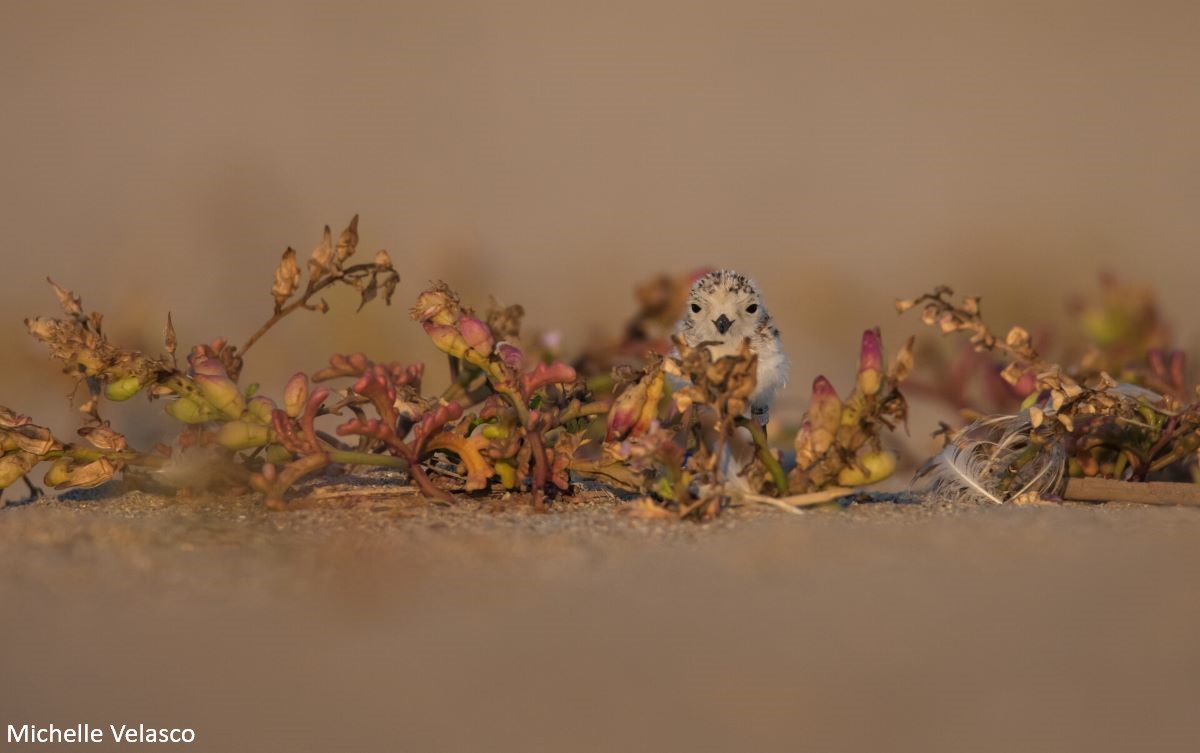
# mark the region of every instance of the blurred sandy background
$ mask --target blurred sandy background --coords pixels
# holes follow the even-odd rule
[[[338,228],[360,211],[364,251],[386,246],[405,270],[396,305],[353,316],[350,296],[334,298],[332,315],[291,320],[263,342],[247,373],[274,394],[288,373],[317,366],[331,350],[366,349],[376,357],[419,360],[433,353],[403,309],[429,278],[445,278],[473,301],[524,302],[530,323],[562,327],[570,348],[594,328],[615,328],[629,315],[632,283],[663,269],[730,264],[760,279],[797,363],[787,401],[800,405],[818,366],[840,381],[850,374],[860,329],[880,322],[892,346],[914,325],[895,321],[889,302],[944,281],[983,295],[995,324],[1062,316],[1063,291],[1091,291],[1099,266],[1155,284],[1168,312],[1190,336],[1200,165],[1200,5],[1187,2],[728,2],[178,3],[156,2],[2,2],[0,74],[5,116],[0,123],[0,215],[5,231],[0,347],[11,367],[0,371],[1,401],[66,429],[60,392],[45,389],[56,370],[24,333],[21,317],[54,310],[45,274],[79,290],[120,341],[155,344],[169,308],[185,343],[224,334],[240,342],[269,312],[270,271],[287,244],[308,253],[326,222]]]

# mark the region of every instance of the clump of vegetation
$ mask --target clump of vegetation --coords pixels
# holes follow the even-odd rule
[[[715,358],[706,345],[691,347],[672,334],[696,274],[659,277],[637,288],[638,310],[619,336],[589,344],[572,362],[562,357],[563,346],[550,336],[522,339],[524,309],[494,303],[480,315],[443,282],[418,293],[409,314],[446,358],[450,385],[438,394],[428,393],[425,363],[374,360],[361,353],[334,354],[324,369],[292,376],[274,399],[239,381],[247,352],[280,320],[299,311],[328,312],[322,291],[341,284],[358,290],[361,307],[378,298],[390,305],[401,278],[386,250],[366,262],[353,263],[359,240],[357,216],[335,239],[328,226],[302,269],[293,248],[283,252],[270,288],[273,312],[239,347],[220,337],[179,354],[173,322],[167,316],[161,353],[151,354],[110,342],[98,313],[85,311],[80,296],[50,281],[63,315],[28,319],[26,325],[82,392],[78,438],[67,441],[15,411],[0,407],[0,490],[22,481],[35,493],[29,474],[44,464],[43,485],[56,489],[95,487],[121,474],[165,486],[259,491],[272,508],[286,509],[298,481],[375,465],[402,471],[429,500],[451,504],[458,495],[514,492],[540,509],[584,480],[632,492],[639,500],[627,509],[643,516],[705,520],[744,500],[787,506],[828,498],[891,476],[898,462],[883,438],[907,420],[907,401],[901,389],[913,368],[914,341],[910,340],[886,366],[879,328],[863,333],[855,382],[843,400],[825,377],[817,378],[790,457],[770,445],[761,426],[748,418],[748,400],[756,385],[757,361],[747,342],[736,354]],[[1186,361],[1146,291],[1104,277],[1099,300],[1075,303],[1081,338],[1062,344],[1060,360],[1043,357],[1040,339],[1018,326],[999,337],[983,322],[978,298],[955,299],[947,287],[896,305],[900,313],[919,308],[924,323],[968,338],[947,374],[916,378],[915,388],[954,404],[974,422],[958,430],[943,425],[946,448],[927,468],[942,493],[997,501],[1052,498],[1064,494],[1064,477],[1132,481],[1200,479],[1200,393],[1189,387]],[[108,420],[106,404],[140,395],[159,401],[182,428],[172,444],[137,450]],[[971,389],[972,375],[980,375],[983,389]]]
[[[790,476],[791,488],[799,493],[817,491],[833,484],[849,487],[871,484],[887,478],[896,469],[896,455],[881,445],[881,435],[907,420],[907,403],[899,388],[913,367],[912,352],[914,342],[911,338],[884,371],[881,335],[877,328],[863,333],[857,377],[852,391],[844,401],[840,399],[831,383],[821,375],[813,383],[812,398],[801,428],[795,439],[796,465]]]
[[[1059,496],[1064,477],[1133,481],[1197,479],[1197,450],[1200,446],[1200,392],[1187,389],[1184,353],[1163,349],[1163,328],[1142,297],[1117,294],[1109,280],[1097,315],[1084,317],[1094,342],[1072,363],[1065,366],[1041,356],[1027,330],[1015,325],[1001,338],[983,322],[978,298],[966,297],[956,304],[951,290],[943,286],[917,298],[897,302],[899,312],[920,308],[923,323],[936,327],[944,334],[965,333],[972,348],[998,365],[998,374],[1025,399],[1013,413],[985,415],[960,431],[943,426],[947,449],[929,464],[936,487],[954,494],[1000,501]],[[1136,302],[1138,311],[1124,311],[1119,300]],[[1141,364],[1131,360],[1140,342],[1144,346]],[[1120,380],[1109,374],[1104,365],[1119,367]]]
[[[437,282],[418,294],[409,314],[447,359],[450,385],[439,394],[428,394],[425,363],[374,360],[361,353],[334,354],[324,369],[292,376],[274,399],[239,381],[247,352],[282,319],[299,311],[328,312],[322,292],[338,284],[358,290],[361,307],[378,298],[390,305],[401,278],[386,250],[377,252],[370,262],[353,263],[359,241],[357,216],[335,239],[328,226],[302,269],[294,249],[283,252],[269,289],[274,311],[239,347],[221,338],[194,347],[178,358],[176,333],[168,315],[161,352],[153,355],[111,343],[98,313],[86,313],[78,295],[51,282],[64,314],[27,320],[28,329],[84,392],[78,442],[64,441],[22,414],[0,408],[0,489],[24,479],[40,464],[48,464],[43,483],[57,490],[97,486],[120,474],[140,476],[161,485],[259,491],[271,508],[288,508],[293,487],[304,478],[374,465],[403,471],[428,499],[450,504],[459,493],[520,492],[536,507],[542,507],[583,479],[635,492],[644,500],[631,509],[656,516],[707,519],[745,495],[778,496],[882,479],[895,467],[879,438],[905,418],[905,401],[898,388],[912,362],[909,346],[884,373],[878,330],[865,334],[855,390],[843,404],[822,379],[796,445],[801,463],[789,474],[758,423],[748,420],[748,398],[755,388],[756,361],[747,344],[739,354],[714,359],[710,350],[670,339],[695,275],[658,278],[636,289],[640,309],[618,338],[589,345],[572,365],[543,339],[521,343],[523,308],[495,305],[479,315],[448,286]],[[107,418],[104,401],[121,402],[141,394],[164,403],[164,411],[182,426],[176,441],[147,450],[133,449]]]

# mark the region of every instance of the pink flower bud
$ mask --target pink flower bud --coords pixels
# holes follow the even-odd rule
[[[245,398],[238,386],[228,377],[222,362],[215,358],[202,356],[194,359],[192,363],[193,379],[205,400],[223,414],[231,418],[239,418],[245,407]]]
[[[860,354],[859,368],[857,378],[857,386],[864,395],[874,395],[880,390],[883,371],[882,352],[879,329],[868,329],[863,333]]]
[[[474,317],[463,315],[458,320],[458,329],[468,347],[477,353],[484,356],[490,355],[495,345],[495,341],[490,329],[485,323]]]
[[[524,355],[520,348],[510,343],[504,342],[500,342],[497,348],[497,352],[502,362],[513,370],[519,371],[523,370],[524,362]]]

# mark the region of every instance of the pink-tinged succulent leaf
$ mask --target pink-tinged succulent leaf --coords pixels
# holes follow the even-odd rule
[[[369,437],[378,440],[385,441],[393,437],[395,433],[391,426],[378,419],[362,419],[356,418],[345,422],[336,427],[335,431],[339,436],[358,435]]]
[[[325,388],[319,388],[311,393],[305,407],[305,410],[300,418],[299,423],[309,444],[311,453],[320,450],[321,444],[316,434],[314,422],[322,407],[325,400],[331,392]]]
[[[394,425],[397,419],[394,405],[397,397],[396,389],[384,367],[372,364],[365,368],[362,375],[352,388],[352,391],[370,400],[383,420]]]
[[[549,365],[545,364],[539,364],[531,371],[522,377],[522,393],[528,400],[536,390],[550,384],[573,384],[577,378],[575,369],[564,363],[557,361]]]
[[[441,404],[421,418],[413,428],[413,442],[418,451],[422,448],[425,441],[441,429],[448,423],[462,417],[463,408],[458,402],[441,403]]]
[[[410,387],[415,391],[419,393],[424,372],[424,363],[418,363],[405,366],[398,363],[393,363],[388,366],[391,379],[393,384],[398,387],[403,386]]]

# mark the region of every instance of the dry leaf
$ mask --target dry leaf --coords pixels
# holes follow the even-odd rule
[[[126,437],[107,426],[96,426],[94,427],[85,427],[78,430],[78,434],[86,439],[91,444],[99,449],[115,451],[125,451],[128,447]]]
[[[47,277],[47,280],[50,284],[63,310],[70,316],[77,317],[82,314],[81,298],[70,291],[58,285],[51,278]]]
[[[356,249],[359,238],[357,230],[359,217],[356,213],[350,222],[347,228],[342,231],[339,237],[336,250],[336,264],[340,268],[347,259],[354,254]],[[376,263],[380,260],[377,254]],[[386,252],[382,252],[386,258]],[[390,259],[387,265],[390,266]]]
[[[1036,406],[1031,406],[1029,409],[1030,422],[1033,428],[1035,429],[1041,426],[1044,420],[1044,411]]]
[[[93,488],[111,480],[115,473],[115,466],[106,458],[101,458],[90,463],[72,468],[67,475],[66,480],[56,485],[57,489],[82,488]]]
[[[1008,347],[1015,349],[1022,349],[1027,347],[1030,342],[1030,335],[1025,329],[1019,326],[1013,326],[1006,335],[1005,342]]]
[[[307,264],[310,285],[333,269],[333,263],[334,251],[330,227],[325,225],[322,242],[314,249]]]
[[[164,343],[168,354],[174,358],[177,346],[177,337],[170,312],[169,312],[166,326],[164,334]]]

